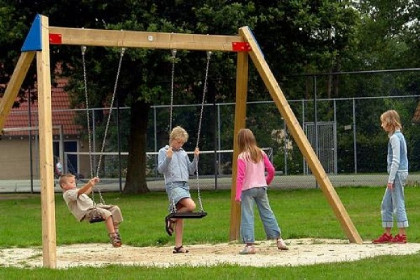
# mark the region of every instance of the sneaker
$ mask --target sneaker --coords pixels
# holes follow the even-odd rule
[[[391,242],[392,238],[393,240],[392,234],[389,234],[389,235],[386,233],[383,234],[378,238],[372,241],[372,243],[377,244],[383,243],[387,243]]]
[[[289,250],[289,249],[286,245],[286,244],[282,238],[278,238],[280,239],[277,239],[277,248],[280,250]]]
[[[244,249],[240,251],[239,254],[244,255],[251,254],[255,254],[256,252],[256,250],[254,246],[252,245],[250,246],[246,246],[243,248]]]
[[[396,243],[403,244],[407,243],[407,240],[406,235],[402,235],[398,234],[397,235],[396,234],[394,238],[391,238],[393,239],[389,242],[393,243]]]

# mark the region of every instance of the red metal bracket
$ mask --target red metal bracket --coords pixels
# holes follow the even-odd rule
[[[49,36],[49,40],[50,44],[62,44],[62,34],[51,34],[50,32]]]
[[[251,47],[248,42],[232,42],[232,50],[238,52],[250,51],[252,50]]]

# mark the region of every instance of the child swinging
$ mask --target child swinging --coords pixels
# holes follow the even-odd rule
[[[59,184],[63,191],[63,197],[70,211],[78,221],[90,221],[94,218],[101,217],[105,223],[110,239],[110,241],[113,247],[121,247],[122,243],[119,231],[119,226],[123,219],[121,211],[119,207],[115,205],[108,205],[100,204],[96,205],[88,195],[92,192],[92,188],[99,182],[99,178],[95,177],[89,180],[90,181],[81,188],[77,188],[75,176],[72,174],[63,174],[59,180]]]

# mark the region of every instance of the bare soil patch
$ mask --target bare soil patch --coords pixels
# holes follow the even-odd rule
[[[124,245],[120,248],[114,248],[109,244],[78,244],[62,246],[57,246],[57,268],[64,268],[80,266],[91,266],[96,267],[113,264],[118,265],[132,265],[152,267],[191,266],[211,266],[225,264],[260,267],[271,266],[294,266],[338,262],[346,262],[383,255],[400,255],[413,254],[420,251],[420,243],[396,244],[383,244],[377,245],[369,243],[357,244],[351,244],[347,241],[327,239],[293,239],[285,241],[289,247],[289,251],[279,251],[274,242],[266,241],[257,244],[257,255],[239,255],[238,252],[243,248],[242,244],[230,244],[226,243],[213,245],[207,244],[194,245],[188,246],[190,252],[186,254],[172,254],[172,247],[136,247]],[[43,263],[42,254],[42,248],[7,248],[0,250],[0,266],[27,267],[42,267]]]

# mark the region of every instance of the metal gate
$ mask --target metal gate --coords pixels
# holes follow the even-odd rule
[[[314,122],[305,122],[304,125],[304,131],[310,143],[318,157],[326,173],[337,173],[337,149],[336,126],[336,122],[317,122],[318,131],[315,130],[315,126]],[[305,159],[304,162],[304,174],[311,174],[310,169]]]

